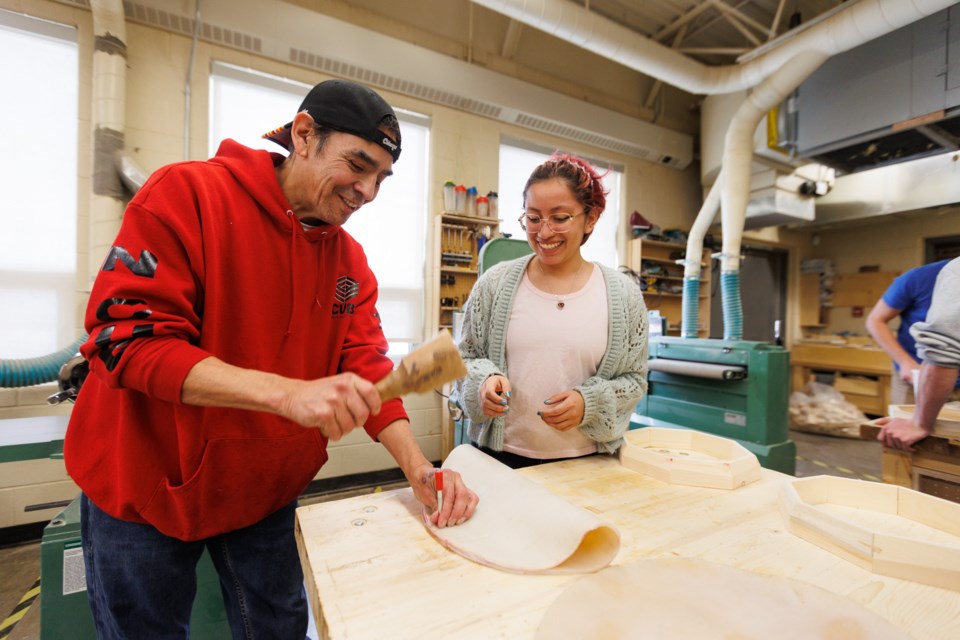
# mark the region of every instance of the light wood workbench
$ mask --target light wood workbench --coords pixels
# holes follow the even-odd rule
[[[544,612],[574,576],[515,575],[475,564],[439,546],[421,524],[418,505],[409,488],[302,507],[298,511],[298,539],[310,598],[321,636],[335,639],[474,638],[479,640],[532,638]],[[622,545],[614,565],[649,558],[693,557],[759,573],[794,578],[850,598],[921,639],[960,639],[960,593],[870,573],[788,532],[777,505],[778,487],[792,477],[764,469],[760,481],[733,491],[669,485],[621,467],[616,458],[592,457],[526,469],[518,472],[579,506],[598,514],[620,530]]]
[[[914,444],[914,451],[905,451],[884,447],[882,451],[882,476],[885,483],[907,487],[948,500],[960,503],[960,439],[951,436],[934,434]],[[877,438],[880,428],[873,424],[865,424],[860,427],[861,437],[872,440]]]
[[[892,373],[892,361],[883,350],[877,348],[797,342],[792,346],[790,355],[792,374],[791,391],[800,391],[811,378],[813,370],[832,371],[838,374],[834,386],[844,394],[845,398],[865,413],[876,415],[886,415],[890,399],[890,380]],[[860,379],[855,376],[870,376],[872,379]]]

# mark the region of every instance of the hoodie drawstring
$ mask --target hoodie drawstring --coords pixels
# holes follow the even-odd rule
[[[291,305],[287,328],[284,337],[292,335],[292,327],[296,310],[296,298],[297,292],[296,281],[296,262],[295,255],[297,246],[296,239],[296,226],[298,222],[292,210],[287,210],[286,213],[290,222],[290,254],[289,258],[290,262],[291,292],[290,296],[291,300]]]

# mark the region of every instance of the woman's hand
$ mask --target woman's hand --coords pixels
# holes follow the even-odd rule
[[[507,378],[499,374],[495,374],[488,377],[483,383],[480,388],[480,397],[482,405],[483,415],[494,418],[500,417],[509,412],[509,403],[512,390],[512,386]]]
[[[564,432],[579,426],[583,419],[585,409],[583,397],[580,393],[574,390],[567,390],[550,397],[545,402],[546,407],[538,414],[547,425],[559,431]]]

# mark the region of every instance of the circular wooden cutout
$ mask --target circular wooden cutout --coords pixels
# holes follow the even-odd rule
[[[787,578],[757,574],[697,559],[640,560],[627,565],[610,567],[572,582],[546,611],[537,633],[536,640],[575,639],[581,640],[656,639],[670,638],[744,640],[750,639],[805,640],[906,640],[910,636],[860,604],[812,585]]]

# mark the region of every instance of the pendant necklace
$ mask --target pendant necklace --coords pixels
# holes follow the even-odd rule
[[[548,290],[548,293],[554,296],[557,301],[556,306],[557,310],[563,310],[565,307],[565,295],[557,294]],[[579,268],[575,274],[573,279],[575,283],[587,261],[582,260]],[[537,259],[537,264],[540,271],[544,278],[544,286],[546,286],[547,275],[543,269],[541,262]]]

